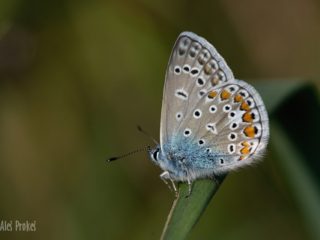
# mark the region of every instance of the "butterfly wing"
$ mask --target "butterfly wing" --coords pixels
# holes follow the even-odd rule
[[[166,73],[166,77],[163,94],[163,98],[161,115],[160,136],[160,144],[163,148],[163,144],[172,138],[179,130],[179,126],[186,115],[188,110],[191,109],[194,104],[198,102],[198,95],[205,95],[205,86],[217,85],[221,82],[225,82],[233,78],[233,74],[223,59],[212,45],[204,39],[191,32],[182,32],[179,36],[173,48],[168,65]],[[203,87],[203,91],[197,88],[197,86]]]
[[[213,169],[217,172],[223,172],[252,163],[254,159],[262,153],[266,146],[269,135],[268,117],[263,103],[260,96],[253,87],[242,81],[234,79],[233,74],[222,57],[218,53],[213,46],[204,39],[190,32],[183,32],[178,38],[173,48],[167,69],[161,116],[160,144],[162,148],[164,144],[178,139],[176,143],[171,143],[179,149],[184,148],[178,144],[190,145],[198,147],[190,149],[184,149],[183,152],[190,156],[192,169]],[[184,136],[183,142],[175,136]],[[208,155],[202,155],[203,151]]]
[[[187,120],[181,125],[181,132],[184,129],[192,129],[193,133],[188,138],[193,144],[199,146],[195,154],[194,159],[202,151],[208,151],[210,154],[202,159],[198,159],[191,163],[194,169],[209,168],[214,169],[215,173],[228,171],[236,169],[242,166],[251,164],[260,157],[266,148],[269,136],[269,126],[267,113],[261,98],[257,92],[252,86],[241,80],[232,80],[217,86],[213,86],[208,89],[208,94],[200,99],[194,108],[190,110],[187,116]],[[200,112],[200,116],[196,116],[196,112]]]

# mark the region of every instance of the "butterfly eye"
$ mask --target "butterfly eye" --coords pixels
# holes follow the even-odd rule
[[[159,157],[159,154],[160,150],[158,147],[152,154],[151,156],[154,161],[158,161]]]

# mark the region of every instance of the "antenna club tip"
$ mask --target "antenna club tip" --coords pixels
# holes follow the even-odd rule
[[[110,162],[115,160],[119,158],[115,157],[112,157],[108,159],[107,158],[107,162]]]

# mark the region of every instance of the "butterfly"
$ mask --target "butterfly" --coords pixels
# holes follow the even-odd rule
[[[244,81],[235,79],[231,70],[223,58],[211,44],[203,38],[191,32],[182,32],[178,37],[172,51],[166,73],[161,114],[160,133],[160,143],[154,148],[149,150],[150,159],[164,171],[160,176],[165,182],[172,181],[174,191],[178,192],[174,182],[187,182],[189,186],[189,193],[191,193],[192,182],[198,179],[211,178],[257,162],[265,152],[269,137],[269,121],[265,106],[258,92],[250,85]]]

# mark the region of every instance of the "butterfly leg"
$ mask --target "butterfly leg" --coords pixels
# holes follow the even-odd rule
[[[193,182],[189,179],[187,180],[188,188],[188,195],[186,195],[186,199],[187,198],[191,195],[192,191],[192,186]]]
[[[177,188],[173,180],[172,180],[168,171],[164,171],[160,176],[160,177],[163,181],[168,187],[171,190],[169,191],[174,191],[174,192],[177,197],[178,193]],[[171,181],[172,187],[170,185],[168,181],[167,180],[169,179]]]
[[[167,185],[170,191],[172,191],[172,189],[168,181],[167,180],[169,177],[169,173],[166,171],[164,171],[161,175],[160,173],[160,177],[163,182]]]
[[[174,188],[175,196],[178,197],[178,191],[174,181],[170,178],[170,180],[172,184],[173,190]]]

